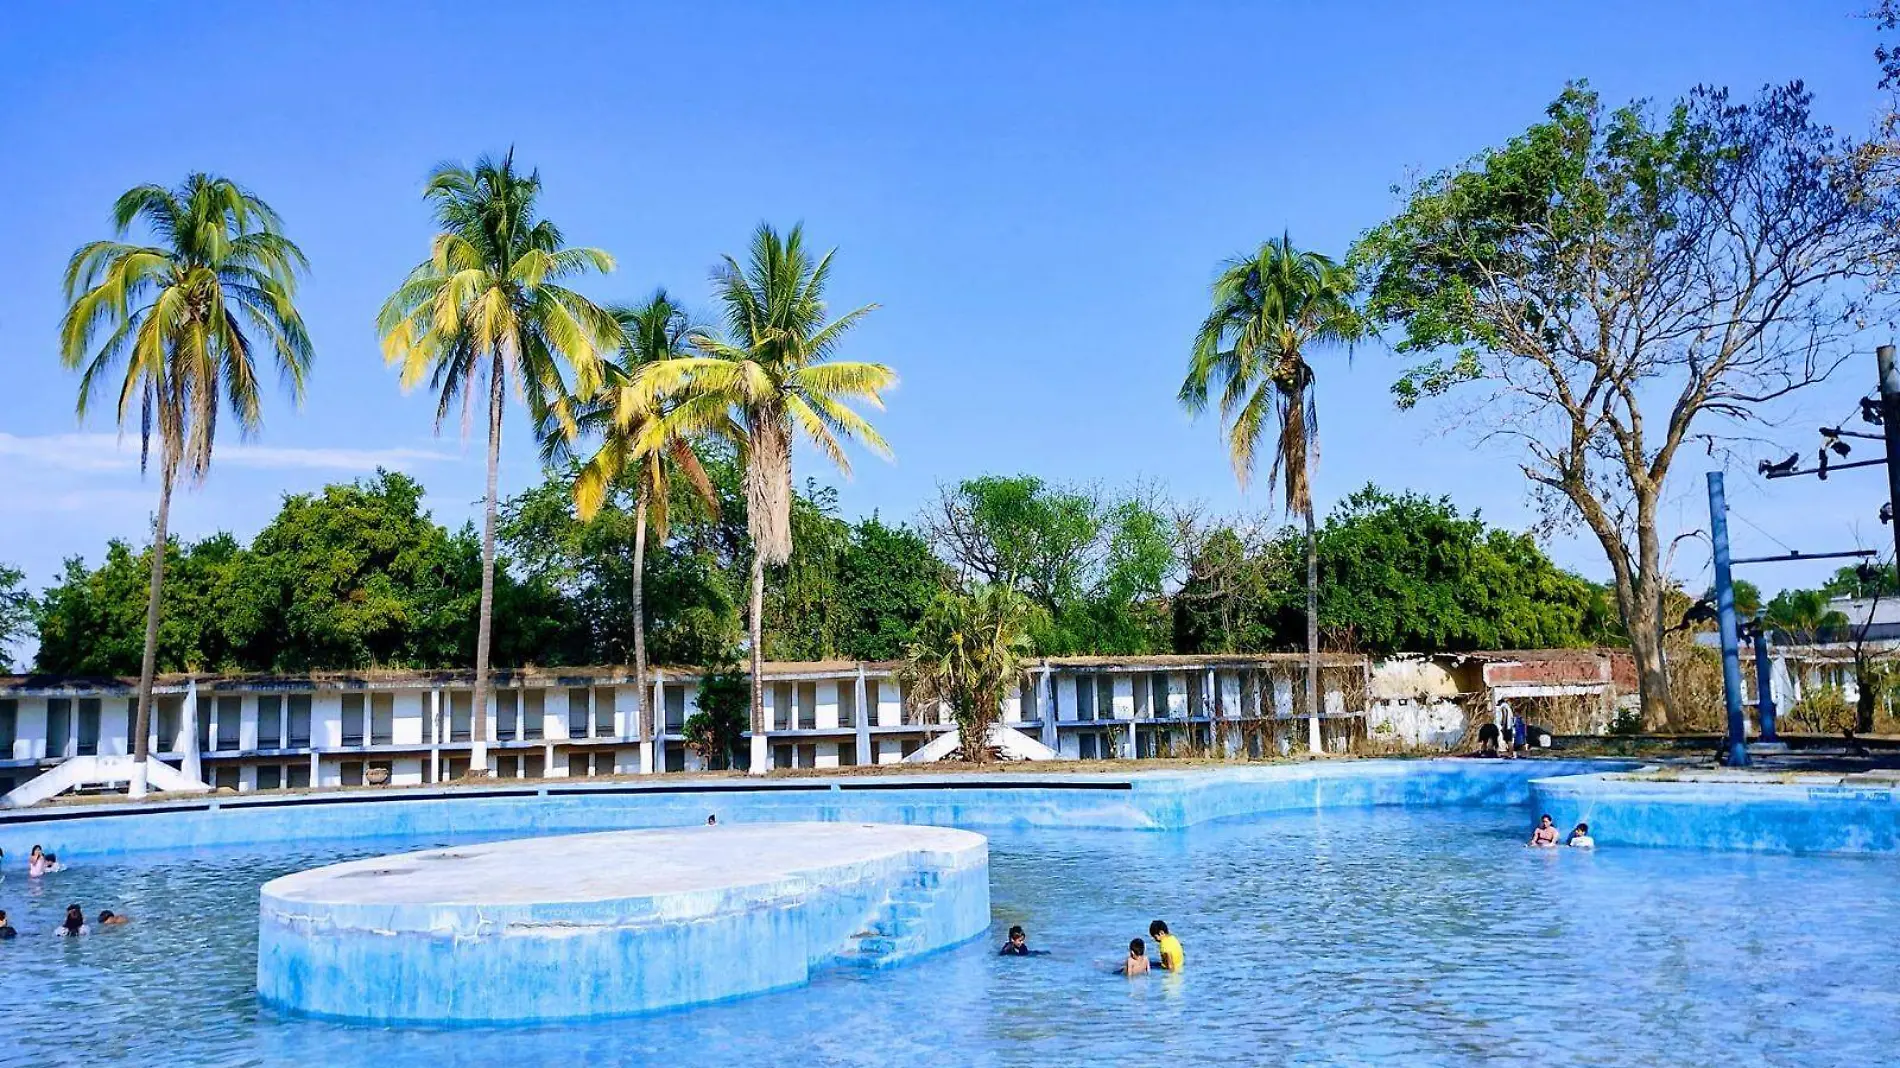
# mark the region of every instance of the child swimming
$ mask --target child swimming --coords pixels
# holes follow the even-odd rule
[[[1146,974],[1150,971],[1150,963],[1146,954],[1145,942],[1140,938],[1133,938],[1129,944],[1128,955],[1123,965],[1122,974],[1131,977]]]
[[[1590,834],[1588,822],[1580,822],[1569,835],[1566,845],[1573,848],[1588,849],[1593,849],[1595,845],[1594,840]]]

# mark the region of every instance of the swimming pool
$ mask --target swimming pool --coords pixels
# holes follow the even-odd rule
[[[23,936],[0,945],[0,1003],[8,1006],[0,1063],[362,1065],[389,1068],[475,1064],[862,1065],[1063,1065],[1118,1062],[1483,1064],[1885,1063],[1900,1040],[1900,958],[1890,948],[1900,884],[1893,858],[1754,855],[1670,849],[1531,852],[1521,847],[1531,810],[1520,807],[1326,809],[1207,823],[1169,834],[1079,829],[991,830],[992,937],[886,972],[826,972],[808,987],[671,1013],[581,1024],[497,1029],[382,1029],[281,1017],[255,1002],[256,889],[270,877],[332,861],[484,837],[466,834],[94,857],[36,883],[10,869],[0,897]],[[1154,917],[1166,918],[1187,947],[1188,972],[1129,981],[1105,973]],[[131,913],[133,926],[75,941],[46,937],[67,902]],[[1024,923],[1044,957],[1005,960],[992,954],[1009,924]]]

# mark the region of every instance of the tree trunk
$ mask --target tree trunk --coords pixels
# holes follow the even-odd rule
[[[486,482],[482,547],[482,581],[479,611],[474,690],[472,697],[471,755],[468,776],[478,778],[488,774],[488,698],[493,608],[498,471],[504,395],[503,361],[500,352],[491,354],[491,372]]]
[[[165,551],[168,537],[169,508],[174,484],[175,466],[169,447],[165,447],[165,454],[161,459],[161,492],[155,521],[148,595],[148,605],[134,728],[134,765],[128,793],[132,798],[143,798],[147,792],[151,706],[156,664],[156,647],[160,623]]]
[[[1660,726],[1666,731],[1677,731],[1681,726],[1674,707],[1659,623],[1659,606],[1645,603],[1645,599],[1638,596],[1627,610],[1626,627],[1631,645],[1631,653],[1637,672],[1643,724]]]
[[[764,569],[763,550],[755,545],[752,561],[749,618],[750,660],[750,710],[751,732],[750,774],[763,776],[769,769],[769,751],[766,737],[763,694],[763,668],[762,623]]]
[[[647,688],[649,684],[645,637],[643,591],[644,566],[647,526],[647,498],[644,490],[638,498],[635,515],[636,526],[632,591],[632,605],[634,617],[634,658],[635,674],[638,684],[635,688],[635,711],[641,756],[641,769],[644,774],[654,772],[653,749],[654,725]]]
[[[1306,694],[1309,717],[1309,750],[1315,754],[1322,752],[1320,717],[1323,707],[1320,673],[1317,548],[1314,512],[1309,498],[1304,512],[1306,564],[1306,637],[1307,641]]]

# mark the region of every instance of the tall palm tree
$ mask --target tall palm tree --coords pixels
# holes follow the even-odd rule
[[[115,239],[90,242],[74,252],[65,275],[66,312],[61,324],[61,357],[68,369],[83,369],[76,410],[83,419],[96,392],[118,376],[116,419],[122,429],[137,410],[143,472],[156,442],[160,485],[153,540],[145,634],[134,726],[133,797],[146,794],[152,692],[171,498],[176,476],[182,470],[193,485],[203,482],[211,463],[220,408],[227,409],[245,437],[262,426],[255,347],[265,344],[298,403],[312,360],[312,344],[293,302],[297,274],[308,267],[301,250],[282,233],[281,220],[264,201],[227,179],[197,172],[173,189],[143,184],[124,193],[113,208]],[[151,244],[139,245],[123,241],[141,221]]]
[[[1355,286],[1352,271],[1319,254],[1296,250],[1286,236],[1263,243],[1253,254],[1226,261],[1211,289],[1212,308],[1196,335],[1188,371],[1177,398],[1190,413],[1201,414],[1216,391],[1230,456],[1239,483],[1244,489],[1253,475],[1259,443],[1270,433],[1273,437],[1268,489],[1283,479],[1287,511],[1302,517],[1305,527],[1307,643],[1306,687],[1310,750],[1320,752],[1319,715],[1322,709],[1318,629],[1316,528],[1311,491],[1312,467],[1318,453],[1318,423],[1313,389],[1314,371],[1306,356],[1309,347],[1325,343],[1350,344],[1364,334],[1364,325],[1353,304]]]
[[[768,763],[762,693],[762,623],[764,567],[786,562],[791,550],[792,444],[802,436],[849,476],[850,465],[842,444],[855,439],[888,458],[888,443],[847,402],[857,400],[881,409],[883,392],[896,386],[897,374],[884,364],[832,359],[842,337],[877,305],[866,305],[828,322],[824,295],[834,250],[814,260],[805,249],[800,225],[783,235],[762,224],[754,235],[748,263],[743,267],[730,255],[714,273],[715,288],[725,308],[728,340],[700,333],[693,340],[702,355],[653,362],[641,377],[647,394],[676,398],[665,419],[653,423],[639,441],[643,449],[653,449],[664,434],[721,433],[742,443],[744,487],[753,552],[750,581],[751,771],[762,775]]]
[[[717,495],[701,463],[692,437],[659,423],[667,408],[666,399],[648,396],[633,384],[643,368],[656,362],[692,356],[689,340],[696,328],[685,308],[660,288],[643,304],[610,309],[624,335],[618,359],[607,364],[605,380],[596,394],[577,403],[575,421],[581,434],[598,439],[593,453],[580,462],[572,490],[581,521],[593,520],[616,485],[628,484],[635,498],[632,604],[634,618],[635,712],[644,772],[650,772],[655,713],[648,698],[643,584],[648,529],[663,543],[669,532],[669,503],[675,478],[683,478],[710,513],[718,513]],[[548,459],[560,459],[572,453],[571,437],[550,426],[543,431]],[[659,424],[657,439],[643,451],[638,439],[653,424]]]
[[[537,425],[555,424],[561,433],[575,434],[571,397],[591,395],[601,386],[603,355],[619,346],[621,329],[611,314],[558,281],[592,271],[611,272],[614,260],[598,248],[564,248],[561,230],[535,213],[542,182],[537,171],[523,175],[515,169],[512,150],[499,160],[483,156],[472,168],[448,163],[437,167],[423,190],[440,227],[430,254],[386,301],[377,320],[386,361],[398,366],[405,391],[427,378],[438,395],[437,428],[461,400],[465,426],[484,371],[487,408],[487,465],[484,507],[482,583],[477,636],[470,775],[487,773],[488,677],[493,607],[495,528],[502,421],[509,384],[526,402]]]

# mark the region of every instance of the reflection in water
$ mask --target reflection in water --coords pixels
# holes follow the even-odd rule
[[[990,938],[884,973],[828,972],[804,989],[631,1020],[499,1029],[370,1028],[280,1017],[254,1001],[256,888],[271,877],[323,863],[449,842],[365,841],[269,851],[214,851],[82,864],[36,881],[10,869],[0,894],[21,937],[0,944],[0,999],[8,1008],[0,1064],[369,1065],[378,1068],[490,1064],[841,1065],[1068,1065],[1173,1059],[1176,1063],[1707,1064],[1742,1056],[1770,1063],[1886,1063],[1900,1039],[1900,968],[1887,924],[1900,900],[1894,860],[1770,857],[1663,850],[1527,851],[1525,812],[1368,810],[1292,815],[1197,828],[1181,834],[1039,831],[992,834],[994,924]],[[1132,980],[1109,973],[1157,917],[1184,941],[1189,967]],[[65,904],[131,914],[133,924],[75,941],[50,937]],[[1011,923],[1022,923],[1042,957],[1001,958],[995,952]]]

